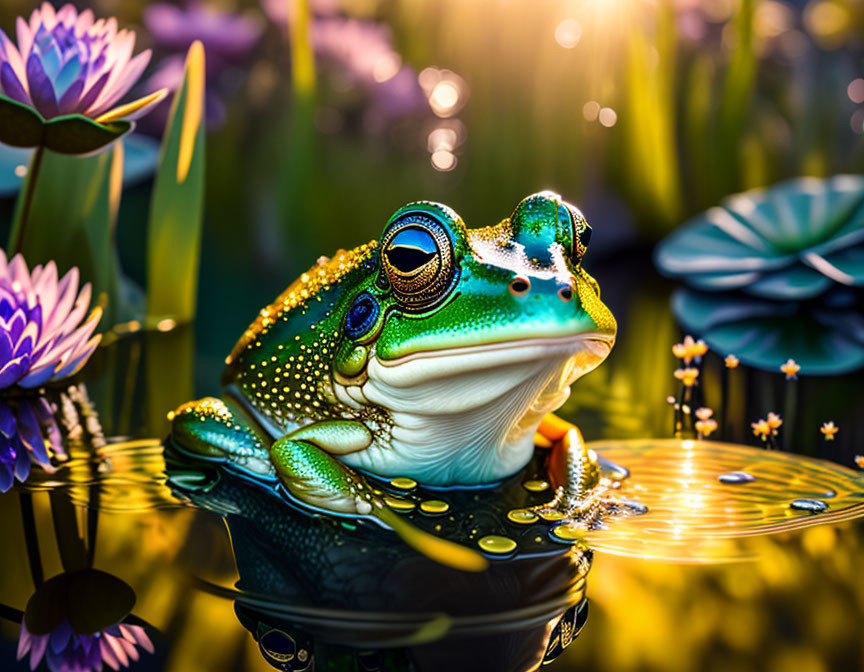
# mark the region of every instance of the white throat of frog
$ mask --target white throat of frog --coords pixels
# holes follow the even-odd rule
[[[387,411],[393,424],[389,437],[378,436],[368,449],[339,457],[346,463],[384,477],[408,476],[428,485],[472,485],[500,480],[520,470],[533,456],[535,430],[544,415],[558,408],[569,396],[571,383],[603,361],[611,347],[611,340],[586,335],[561,338],[535,339],[422,353],[386,363],[370,355],[366,379],[354,386],[333,385],[338,400],[357,410],[374,405]]]

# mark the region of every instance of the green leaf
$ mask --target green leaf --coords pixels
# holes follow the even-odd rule
[[[32,108],[0,94],[0,142],[16,147],[34,147],[42,143],[44,119]]]
[[[24,618],[28,631],[36,635],[49,634],[59,626],[64,620],[68,620],[74,631],[79,634],[94,634],[119,623],[131,612],[137,598],[131,587],[119,578],[96,569],[84,569],[70,573],[63,573],[51,578],[38,588],[28,602]]]
[[[203,209],[205,131],[203,120],[204,90],[204,49],[198,41],[189,48],[183,81],[175,96],[165,133],[152,196],[148,234],[147,320],[169,317],[178,322],[189,322],[195,317]]]
[[[82,115],[75,115],[59,116],[44,123],[44,146],[57,153],[78,155],[91,153],[101,149],[132,130],[134,123],[129,121],[116,121],[100,124]]]
[[[69,606],[68,615],[69,621],[75,631],[82,634],[92,634],[103,630],[122,621],[131,612],[136,600],[134,590],[122,580],[110,574],[94,569],[87,569],[74,574],[68,589]]]

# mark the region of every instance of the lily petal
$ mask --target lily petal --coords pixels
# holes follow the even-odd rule
[[[132,120],[138,119],[155,106],[159,104],[168,94],[168,89],[163,88],[139,99],[112,109],[95,119],[96,123],[105,123],[119,119]]]

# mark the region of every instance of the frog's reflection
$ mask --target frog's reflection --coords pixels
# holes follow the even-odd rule
[[[166,453],[169,482],[175,494],[224,516],[229,530],[239,576],[234,596],[236,615],[257,641],[262,655],[274,668],[285,670],[532,670],[558,656],[581,630],[588,613],[584,584],[592,553],[562,543],[532,527],[507,520],[507,509],[530,502],[533,494],[522,487],[524,472],[491,490],[447,491],[436,494],[450,505],[446,513],[424,515],[418,508],[414,522],[469,546],[485,535],[520,539],[519,550],[506,557],[494,558],[486,572],[468,573],[438,564],[400,542],[390,531],[364,521],[344,521],[297,511],[282,496],[217,465],[202,463],[169,449]]]

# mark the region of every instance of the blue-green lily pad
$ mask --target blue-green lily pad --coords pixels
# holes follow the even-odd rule
[[[160,144],[157,140],[145,135],[133,133],[123,138],[124,152],[123,181],[124,187],[133,186],[151,177],[155,171],[158,160]],[[8,198],[18,193],[23,182],[23,173],[29,165],[33,150],[0,144],[0,198]]]
[[[702,337],[710,348],[721,355],[734,354],[746,365],[778,373],[780,365],[791,357],[802,367],[798,375],[839,375],[864,367],[864,317],[853,293],[847,290],[838,289],[816,301],[769,301],[738,293],[711,294],[680,288],[673,296],[672,307],[677,318],[687,330]]]
[[[729,197],[721,204],[687,221],[660,243],[655,251],[655,265],[666,275],[681,279],[696,288],[711,291],[739,290],[758,297],[801,300],[819,296],[837,285],[864,286],[864,176],[839,175],[826,179],[800,178],[780,183],[768,189],[759,189]]]

